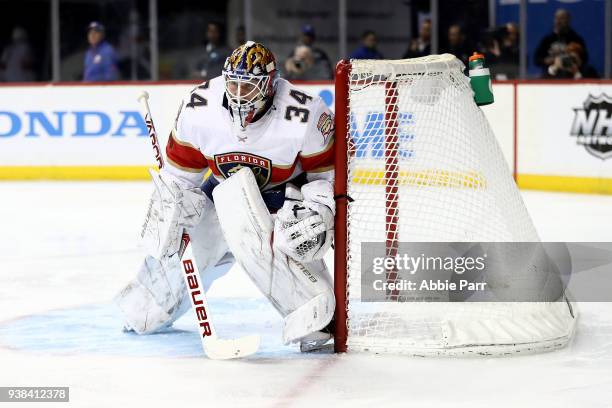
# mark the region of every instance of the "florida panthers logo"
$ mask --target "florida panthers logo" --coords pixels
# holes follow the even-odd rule
[[[227,179],[244,167],[249,167],[253,173],[260,189],[266,186],[270,180],[272,169],[272,164],[270,159],[247,153],[239,152],[232,152],[213,156],[218,171]]]

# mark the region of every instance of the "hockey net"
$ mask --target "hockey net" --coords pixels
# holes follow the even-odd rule
[[[336,185],[337,205],[335,273],[337,307],[335,350],[404,353],[418,355],[497,354],[547,350],[564,346],[571,337],[575,322],[575,311],[562,293],[558,302],[450,302],[404,301],[395,297],[383,302],[362,301],[362,249],[366,243],[384,243],[386,256],[395,256],[399,242],[533,242],[539,239],[497,142],[484,115],[474,102],[469,80],[463,73],[464,65],[452,55],[445,54],[409,60],[356,60],[338,63],[336,85],[336,128],[337,142]],[[503,279],[522,279],[524,288],[528,288],[530,275],[526,271],[508,275]]]

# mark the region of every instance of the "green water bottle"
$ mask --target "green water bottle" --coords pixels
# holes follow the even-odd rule
[[[485,60],[484,55],[475,52],[469,59],[469,74],[471,86],[474,92],[474,100],[478,106],[488,105],[494,102],[491,80],[489,69],[485,67]]]

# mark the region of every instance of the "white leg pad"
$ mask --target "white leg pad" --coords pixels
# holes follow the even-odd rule
[[[115,298],[115,303],[123,314],[126,324],[138,334],[149,334],[166,327],[186,310],[181,291],[183,283],[180,273],[177,253],[173,257],[165,259],[163,264],[154,258],[147,256],[141,266],[136,278],[129,283]]]
[[[169,326],[189,309],[190,305],[177,253],[170,257],[165,257],[160,261],[150,256],[146,257],[135,279],[130,282],[115,298],[115,302],[121,311],[128,326],[139,334],[149,334]],[[225,274],[231,267],[234,260],[230,257],[224,257],[228,250],[212,202],[207,200],[207,208],[202,219],[198,225],[188,230],[190,237],[194,256],[196,260],[204,289],[208,290],[214,280]]]
[[[285,344],[295,342],[314,332],[321,330],[329,323],[333,316],[335,308],[335,299],[334,295],[331,291],[316,296],[305,304],[301,306],[286,317],[283,332],[283,340]]]
[[[217,186],[213,193],[217,214],[227,243],[235,258],[262,293],[266,296],[281,315],[286,318],[284,334],[285,341],[295,341],[313,331],[319,330],[327,325],[332,318],[334,307],[334,300],[331,277],[323,261],[319,261],[303,264],[293,260],[274,248],[273,243],[274,222],[265,205],[254,177],[250,169],[244,168]]]

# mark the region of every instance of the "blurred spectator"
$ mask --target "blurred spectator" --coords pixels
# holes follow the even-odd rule
[[[236,45],[235,48],[236,48],[247,42],[246,35],[246,30],[244,25],[240,25],[236,28],[235,37],[236,41]]]
[[[88,33],[87,38],[90,46],[85,55],[83,81],[113,81],[118,79],[118,74],[117,57],[114,48],[108,42],[104,40],[105,36],[105,28],[100,22],[92,22],[88,27]]]
[[[315,46],[316,34],[313,26],[307,24],[302,27],[300,42],[296,48],[293,51],[286,62],[285,66],[289,73],[289,66],[293,70],[296,60],[300,60],[296,54],[297,50],[302,50],[302,57],[309,53],[298,46],[301,45],[308,47],[314,58],[314,62],[308,75],[313,77],[308,79],[324,80],[333,78],[333,72],[330,60],[325,51]],[[292,71],[293,76],[296,72]],[[314,76],[318,74],[318,78]]]
[[[419,37],[416,39],[412,39],[412,40],[408,49],[403,55],[402,58],[415,58],[430,55],[431,53],[431,19],[425,19],[422,23],[419,30]]]
[[[316,55],[311,47],[302,44],[297,46],[294,51],[292,57],[288,58],[285,64],[285,71],[283,76],[287,79],[292,80],[312,80],[331,79],[328,62],[322,59],[317,60]]]
[[[576,42],[570,42],[565,48],[565,52],[556,56],[555,57],[553,62],[548,68],[544,76],[545,78],[562,79],[600,78],[596,70],[585,62],[585,52],[583,46]]]
[[[118,66],[122,78],[128,78],[133,80],[142,79],[151,79],[150,64],[149,39],[141,32],[140,25],[140,17],[139,12],[135,9],[130,9],[129,16],[130,23],[124,26],[120,34],[117,48]]]
[[[549,76],[548,69],[551,65],[555,64],[556,57],[560,56],[565,53],[565,49],[568,43],[575,42],[582,46],[584,54],[583,62],[586,63],[588,59],[588,53],[584,41],[581,36],[576,33],[570,26],[571,21],[571,17],[568,11],[564,9],[559,9],[555,12],[554,19],[554,23],[553,32],[545,36],[540,42],[535,52],[535,64],[541,67],[544,76]]]
[[[195,78],[210,79],[221,75],[224,63],[231,51],[229,48],[222,43],[222,29],[220,23],[213,22],[208,24],[206,34],[207,42],[204,55],[196,64],[196,72],[191,75]]]
[[[33,55],[27,37],[27,32],[21,27],[15,27],[12,32],[12,41],[3,51],[0,60],[0,71],[3,75],[0,76],[4,81],[11,82],[20,82],[35,81],[35,75],[33,69]]]
[[[520,57],[519,48],[519,29],[516,23],[510,22],[500,28],[488,33],[483,41],[483,51],[486,60],[495,78],[503,80],[517,78],[519,74],[519,61]]]
[[[376,49],[377,43],[377,38],[375,32],[370,30],[366,30],[362,35],[362,45],[354,51],[349,57],[351,59],[384,59],[383,55]]]
[[[467,43],[465,35],[461,26],[457,24],[454,24],[449,27],[448,32],[447,42],[448,42],[447,48],[443,50],[443,52],[453,54],[459,59],[467,66],[469,57],[472,53],[471,47]]]

